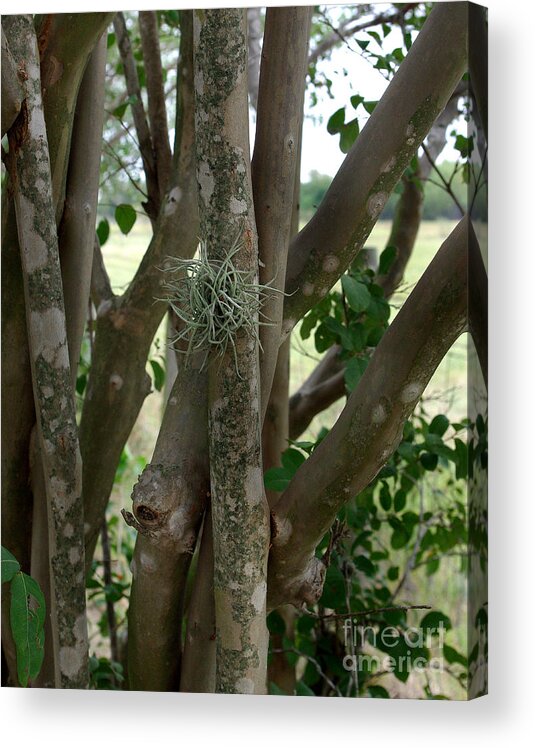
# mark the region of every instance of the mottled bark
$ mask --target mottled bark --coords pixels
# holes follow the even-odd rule
[[[435,6],[404,61],[344,161],[314,216],[292,242],[285,289],[292,294],[285,299],[283,334],[288,334],[300,318],[326,294],[362,247],[396,184],[438,115],[445,106],[467,66],[467,8],[466,4],[444,2]]]
[[[128,520],[138,531],[132,566],[133,576],[128,618],[128,675],[130,690],[159,691],[179,690],[183,605],[187,576],[209,492],[208,439],[207,430],[207,374],[191,363],[188,367],[183,357],[177,377],[170,395],[152,459],[143,472],[133,491],[133,515],[126,515]]]
[[[23,89],[15,61],[11,53],[3,28],[1,30],[1,136],[3,137],[15,120],[19,113],[24,96]]]
[[[160,199],[164,196],[168,186],[172,162],[172,155],[169,140],[165,97],[157,15],[155,11],[139,11],[139,23],[142,46],[147,91],[149,120]]]
[[[231,693],[265,693],[268,637],[266,622],[266,571],[270,529],[267,503],[264,492],[260,442],[259,369],[257,339],[246,329],[240,329],[234,341],[236,355],[230,346],[220,359],[212,361],[209,371],[209,436],[214,546],[214,586],[217,654],[216,691]],[[196,133],[201,229],[209,260],[220,261],[227,255],[239,236],[239,246],[233,258],[235,266],[255,278],[258,267],[257,243],[250,178],[247,87],[246,10],[196,10],[194,18]]]
[[[325,570],[322,560],[315,558],[315,549],[343,504],[366,487],[395,450],[402,435],[404,422],[413,410],[436,368],[455,340],[467,326],[467,287],[469,220],[464,218],[444,243],[380,342],[364,374],[334,427],[308,460],[301,466],[273,511],[274,532],[269,571],[269,607],[274,607],[286,602],[314,604],[321,594]]]
[[[280,343],[286,267],[292,217],[294,188],[302,125],[310,24],[310,8],[306,7],[267,8],[260,78],[256,133],[252,169],[255,216],[257,225],[260,263],[260,281],[279,292],[268,296],[262,310],[267,323],[260,328],[261,404],[263,415],[267,407]]]
[[[181,47],[174,164],[171,186],[161,210],[150,245],[131,284],[123,296],[105,300],[98,306],[92,366],[80,424],[80,441],[84,467],[83,479],[86,532],[86,560],[89,567],[122,450],[135,422],[146,395],[150,392],[150,379],[146,372],[146,363],[151,344],[166,309],[166,303],[154,301],[164,295],[165,274],[160,270],[167,256],[191,257],[196,250],[198,233],[198,215],[193,146],[194,134],[193,114],[192,21],[190,10],[181,12]]]
[[[26,79],[25,120],[10,131],[9,169],[12,182],[22,263],[33,389],[47,502],[52,602],[52,613],[57,688],[83,688],[88,686],[88,650],[85,609],[83,534],[83,517],[81,493],[81,469],[73,391],[70,374],[65,315],[47,139],[43,109],[37,40],[31,16],[14,16],[9,23],[9,40],[15,56],[24,54]]]

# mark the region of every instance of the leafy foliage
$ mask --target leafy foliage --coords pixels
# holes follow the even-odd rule
[[[37,582],[31,577],[22,571],[19,564],[11,553],[2,546],[1,551],[1,578],[2,584],[10,584],[10,619],[11,631],[16,650],[18,679],[21,686],[26,687],[30,681],[36,678],[40,671],[44,656],[44,637],[45,603],[43,594]]]

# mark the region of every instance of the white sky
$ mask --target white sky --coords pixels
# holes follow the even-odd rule
[[[379,100],[388,83],[381,73],[359,54],[359,46],[350,38],[347,45],[343,45],[333,52],[330,59],[318,64],[318,71],[324,71],[332,81],[332,89],[333,99],[329,98],[325,90],[317,90],[319,100],[315,107],[310,107],[311,101],[308,92],[305,101],[305,117],[303,134],[301,180],[308,181],[311,170],[332,176],[337,172],[345,156],[339,148],[339,135],[330,135],[326,128],[329,117],[337,110],[343,106],[347,107],[346,121],[352,120],[357,113],[361,130],[368,116],[362,106],[356,113],[350,102],[350,97],[355,94],[360,94],[367,100]],[[402,38],[399,29],[394,28],[384,42],[384,50],[390,51],[394,48],[402,46]],[[445,160],[456,160],[458,154],[449,143],[438,159],[439,163]],[[369,49],[378,53],[379,49],[372,40]],[[254,126],[250,137],[254,139]]]

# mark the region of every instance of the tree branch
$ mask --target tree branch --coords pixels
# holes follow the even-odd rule
[[[145,70],[151,138],[154,151],[155,166],[159,188],[160,200],[164,197],[168,185],[172,162],[172,155],[169,140],[165,97],[157,15],[155,11],[139,11],[139,24]]]
[[[152,139],[141,95],[141,90],[135,61],[133,55],[128,32],[123,12],[117,12],[113,22],[119,50],[123,64],[128,95],[134,99],[131,107],[138,138],[140,153],[145,174],[148,196],[147,202],[143,205],[151,221],[155,221],[158,215],[160,204],[160,193]]]
[[[363,30],[373,27],[380,24],[401,24],[407,12],[415,7],[418,3],[406,3],[394,12],[389,12],[380,13],[367,21],[358,23],[363,14],[360,13],[344,22],[328,36],[323,39],[311,52],[309,56],[309,65],[315,64],[320,58],[324,57],[336,46],[341,42]]]
[[[102,250],[96,232],[94,236],[92,269],[91,276],[91,297],[98,314],[98,309],[103,302],[111,302],[114,296],[102,253]]]
[[[366,487],[395,450],[402,435],[404,422],[414,408],[437,366],[467,323],[467,290],[468,244],[475,239],[468,219],[464,218],[448,237],[383,337],[357,387],[353,392],[335,426],[306,462],[299,469],[273,511],[274,534],[269,569],[269,608],[285,603],[315,603],[321,593],[325,569],[323,562],[315,558],[315,549],[343,504]]]
[[[260,78],[256,132],[252,171],[255,216],[258,232],[260,267],[260,282],[279,292],[268,295],[261,312],[269,323],[260,328],[261,406],[264,418],[270,394],[279,348],[284,298],[283,294],[292,217],[294,188],[302,124],[311,10],[307,7],[267,8]]]
[[[435,6],[412,47],[346,158],[314,216],[292,242],[285,289],[291,294],[285,301],[283,335],[289,334],[298,319],[327,293],[363,245],[395,185],[436,118],[447,102],[466,68],[467,8],[459,4],[446,2]]]

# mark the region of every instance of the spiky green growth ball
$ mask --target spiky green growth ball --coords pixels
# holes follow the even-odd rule
[[[241,240],[237,238],[225,259],[219,261],[208,259],[205,245],[201,242],[199,259],[174,259],[167,265],[166,270],[179,278],[166,282],[164,286],[168,294],[165,299],[184,324],[183,328],[171,343],[175,345],[180,341],[187,341],[187,350],[175,349],[188,355],[197,352],[205,352],[203,368],[211,355],[222,357],[230,346],[233,350],[237,369],[236,338],[240,331],[244,331],[259,343],[258,325],[270,322],[260,322],[262,304],[268,294],[277,292],[268,286],[255,283],[253,274],[236,268],[232,259],[242,247]]]

